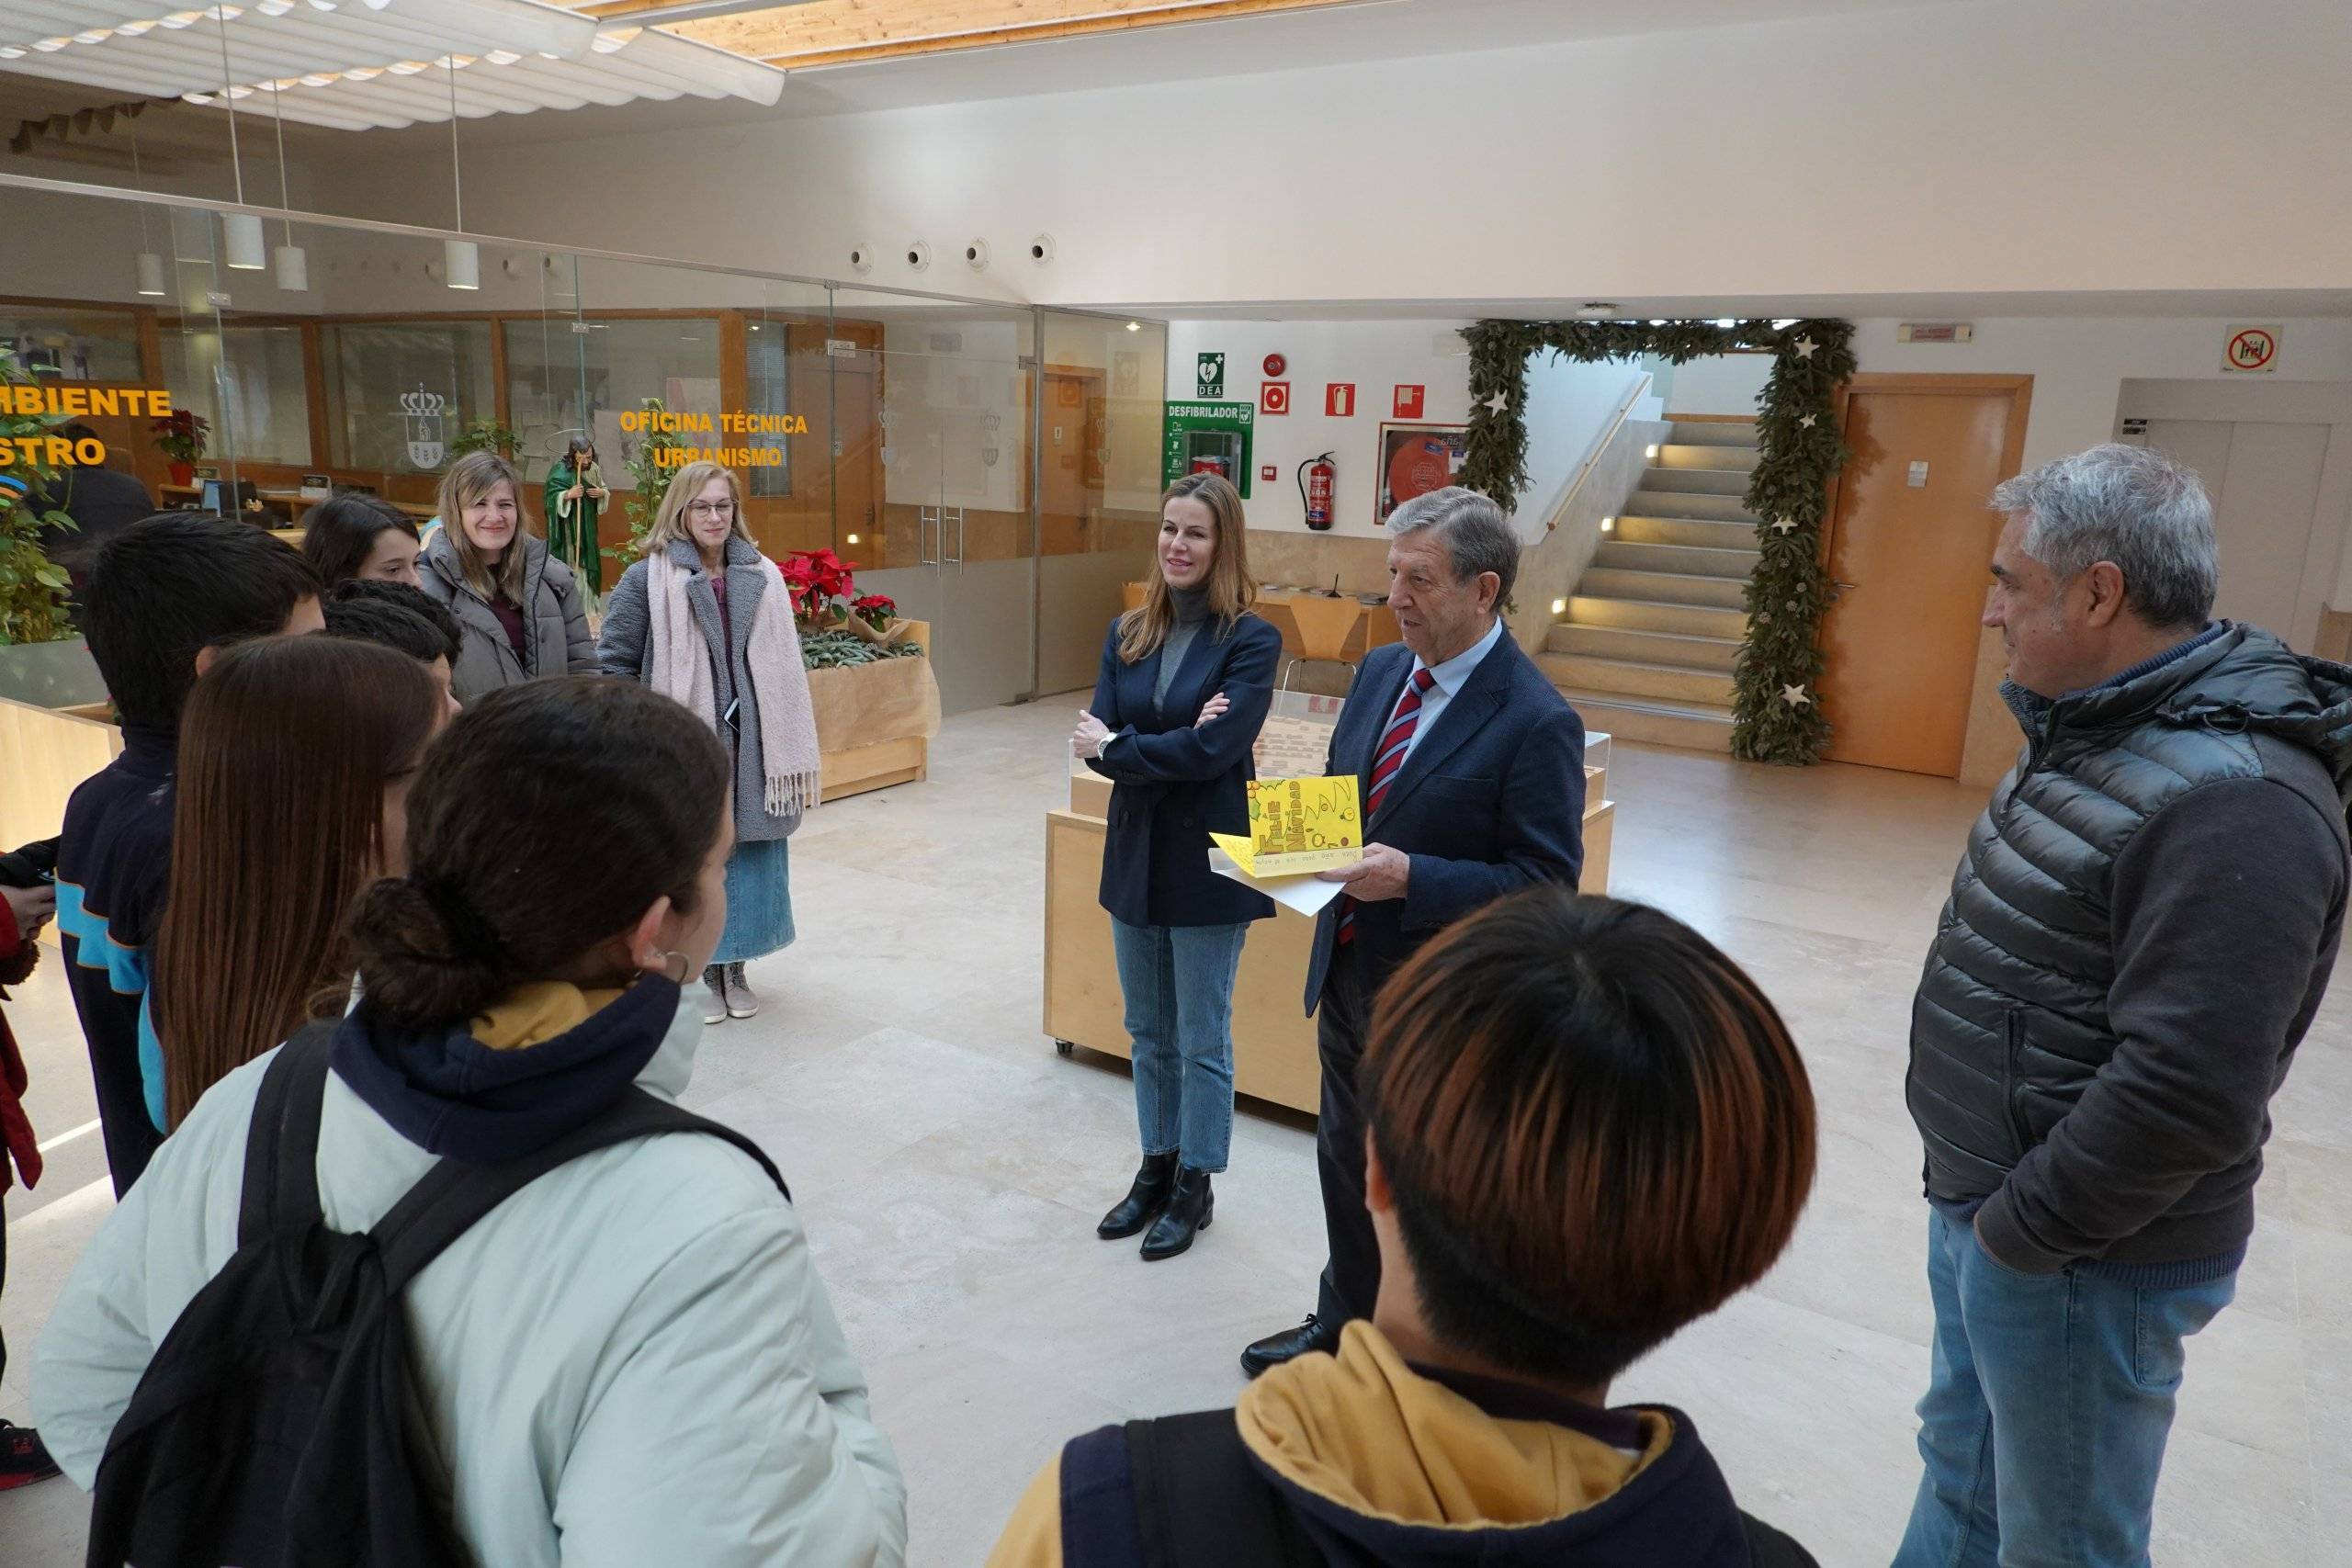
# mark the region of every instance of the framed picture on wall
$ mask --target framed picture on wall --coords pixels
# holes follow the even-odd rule
[[[1380,427],[1375,525],[1384,527],[1394,509],[1404,502],[1455,483],[1466,453],[1466,424],[1454,423],[1383,423]]]

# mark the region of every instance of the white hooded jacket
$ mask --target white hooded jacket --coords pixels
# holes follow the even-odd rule
[[[406,1292],[417,1400],[447,1476],[457,1530],[480,1563],[503,1568],[795,1564],[797,1568],[896,1568],[905,1557],[905,1487],[891,1447],[871,1420],[863,1375],[848,1349],[794,1211],[752,1159],[714,1136],[669,1134],[595,1152],[548,1173],[492,1212],[420,1273]],[[247,1126],[267,1056],[239,1068],[206,1094],[82,1256],[37,1347],[30,1394],[43,1440],[74,1483],[91,1488],[109,1436],[154,1351],[186,1305],[234,1253]],[[327,1224],[349,1233],[370,1227],[435,1163],[330,1073],[323,1107],[317,1176]],[[698,1002],[685,998],[639,1085],[672,1100],[684,1089],[702,1027]]]

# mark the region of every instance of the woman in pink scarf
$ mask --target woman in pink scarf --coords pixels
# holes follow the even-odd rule
[[[645,542],[645,558],[628,567],[607,602],[597,656],[605,673],[638,679],[680,702],[709,722],[733,755],[736,847],[727,866],[728,922],[706,979],[707,1022],[752,1017],[759,1009],[745,976],[745,963],[779,951],[794,940],[786,839],[820,795],[820,763],[811,701],[786,590],[775,565],[759,553],[745,523],[740,486],[730,469],[711,462],[684,465],[671,480]]]

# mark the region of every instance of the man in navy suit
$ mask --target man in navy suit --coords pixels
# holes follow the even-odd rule
[[[1304,1000],[1317,1019],[1322,1081],[1317,1159],[1330,1248],[1315,1313],[1301,1325],[1252,1343],[1241,1359],[1250,1376],[1306,1352],[1336,1349],[1345,1322],[1372,1313],[1379,1283],[1378,1250],[1365,1200],[1365,1124],[1355,1083],[1373,998],[1387,977],[1442,928],[1497,898],[1543,880],[1576,886],[1582,863],[1583,721],[1509,635],[1500,617],[1517,574],[1521,543],[1497,504],[1480,493],[1453,486],[1408,502],[1390,516],[1390,599],[1404,641],[1371,651],[1359,669],[1334,734],[1326,772],[1356,774],[1366,818],[1366,853],[1360,863],[1326,875],[1347,887],[1320,915]]]

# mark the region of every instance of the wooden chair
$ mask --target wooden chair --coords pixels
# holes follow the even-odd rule
[[[1353,597],[1331,598],[1302,593],[1286,601],[1298,634],[1299,651],[1285,664],[1281,689],[1289,690],[1292,674],[1301,662],[1323,662],[1339,664],[1353,671],[1356,663],[1343,656],[1346,645],[1364,614],[1363,606]]]

